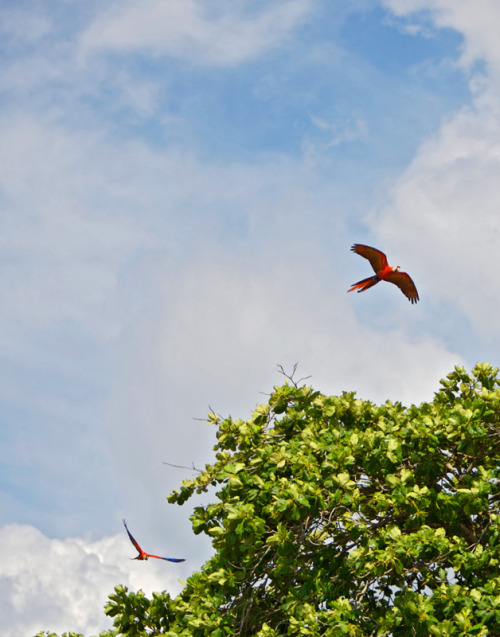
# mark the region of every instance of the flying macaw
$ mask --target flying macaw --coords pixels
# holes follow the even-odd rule
[[[174,558],[170,558],[162,557],[146,553],[145,553],[129,531],[125,520],[122,520],[128,534],[130,540],[139,553],[137,557],[129,559],[140,560],[147,560],[150,558],[154,558],[168,561],[177,563],[185,561],[185,559]]]
[[[372,247],[360,244],[354,244],[351,248],[352,251],[369,260],[372,267],[375,272],[375,276],[369,277],[353,285],[348,292],[358,289],[358,293],[366,290],[375,285],[382,280],[390,282],[398,286],[411,303],[416,303],[419,299],[418,293],[415,284],[408,274],[400,271],[400,266],[389,266],[387,260],[386,255],[382,252]]]

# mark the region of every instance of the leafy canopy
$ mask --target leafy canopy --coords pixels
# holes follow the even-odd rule
[[[352,392],[330,397],[291,381],[275,388],[266,404],[259,405],[248,420],[221,419],[211,412],[209,422],[218,427],[215,462],[168,497],[170,503],[184,504],[193,494],[216,488],[216,502],[195,509],[192,518],[194,532],[209,534],[216,552],[211,559],[188,579],[181,594],[172,600],[167,593],[155,594],[151,600],[117,586],[105,613],[115,618],[115,629],[101,635],[178,635],[198,637],[302,635],[399,636],[500,635],[500,383],[497,370],[486,364],[477,364],[470,374],[458,366],[444,381],[432,402],[406,408],[399,403],[375,404],[357,399]]]

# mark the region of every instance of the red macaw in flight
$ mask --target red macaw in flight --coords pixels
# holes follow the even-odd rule
[[[185,559],[173,558],[162,557],[146,553],[145,553],[129,531],[125,520],[122,521],[127,531],[130,540],[139,553],[137,557],[129,559],[140,560],[147,560],[150,558],[154,558],[168,561],[177,563],[185,561]]]
[[[358,289],[358,293],[366,290],[375,285],[382,280],[390,282],[398,286],[411,303],[416,303],[419,299],[418,293],[415,284],[408,274],[400,271],[400,266],[389,266],[387,260],[386,255],[382,252],[372,247],[360,244],[354,244],[351,248],[352,251],[369,260],[372,267],[375,272],[375,276],[369,277],[353,285],[348,292]]]

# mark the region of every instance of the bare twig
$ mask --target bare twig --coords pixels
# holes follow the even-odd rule
[[[178,465],[167,462],[161,462],[164,464],[168,466],[181,469],[185,469],[194,471],[201,474],[203,471],[196,468],[193,463],[191,467],[189,467],[182,465]]]
[[[312,377],[311,375],[307,376],[301,378],[296,381],[294,378],[294,376],[298,368],[298,363],[293,364],[293,370],[291,374],[287,373],[284,368],[281,364],[277,364],[277,368],[278,372],[287,378],[296,387],[298,387],[300,383]]]

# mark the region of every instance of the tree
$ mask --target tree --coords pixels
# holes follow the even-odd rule
[[[165,592],[150,599],[118,587],[105,612],[114,617],[116,630],[102,635],[239,636],[315,635],[392,636],[500,635],[500,380],[489,364],[477,364],[470,375],[459,366],[443,381],[432,402],[406,408],[388,401],[380,406],[356,398],[354,392],[331,397],[288,379],[245,421],[209,414],[209,421],[218,427],[215,462],[168,497],[170,502],[183,505],[193,495],[215,487],[217,500],[206,507],[196,507],[192,516],[193,531],[210,535],[216,554],[189,578],[181,594],[173,601]]]

